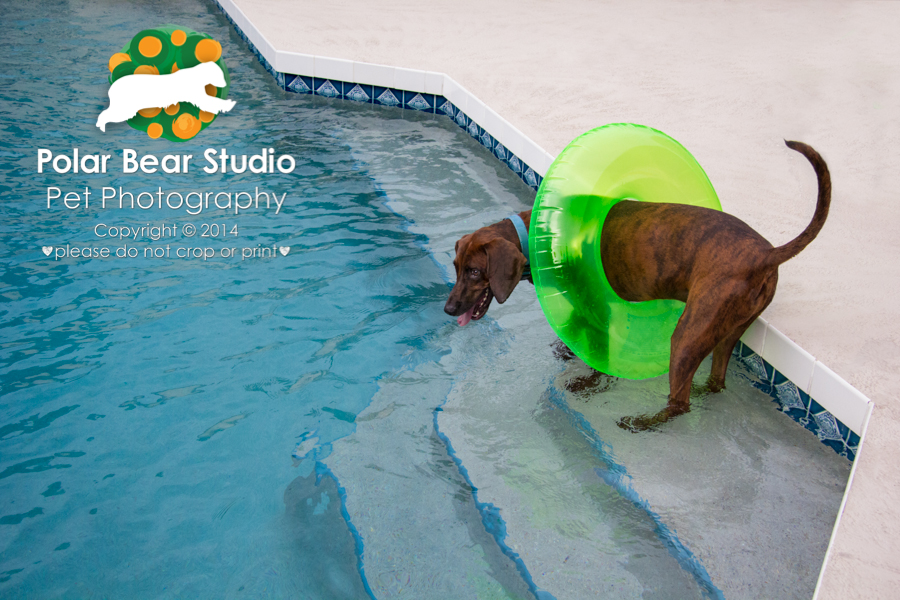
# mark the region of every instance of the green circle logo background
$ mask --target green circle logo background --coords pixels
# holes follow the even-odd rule
[[[221,57],[222,46],[209,35],[197,32],[189,28],[172,25],[165,25],[141,31],[119,52],[110,57],[108,65],[110,71],[109,82],[113,82],[126,75],[137,74],[159,75],[168,74],[206,62],[214,62],[222,69],[226,84],[222,89],[208,84],[206,91],[210,96],[225,99],[230,88],[230,78],[228,70]],[[191,139],[215,120],[216,114],[203,111],[193,104],[184,102],[167,107],[146,107],[128,121],[129,126],[146,133],[153,139],[163,138],[175,142],[181,142]]]

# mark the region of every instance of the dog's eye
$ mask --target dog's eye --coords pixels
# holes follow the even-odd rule
[[[468,270],[468,274],[470,278],[475,279],[479,278],[481,273],[479,269],[471,268],[469,269]]]

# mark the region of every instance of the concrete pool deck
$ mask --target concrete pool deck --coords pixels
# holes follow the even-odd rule
[[[832,172],[834,190],[830,217],[815,243],[781,268],[780,287],[764,318],[876,403],[820,588],[818,598],[890,597],[900,582],[900,471],[893,468],[900,435],[900,329],[895,304],[900,283],[900,243],[894,233],[900,223],[896,193],[900,160],[894,145],[900,134],[900,60],[891,41],[900,17],[900,2],[648,2],[644,3],[467,1],[443,4],[396,1],[328,4],[291,0],[235,0],[236,5],[275,48],[284,51],[447,74],[553,157],[582,132],[609,122],[638,122],[667,132],[691,151],[709,175],[726,210],[747,222],[777,246],[796,236],[812,218],[816,179],[806,160],[784,147],[782,139],[806,141],[823,154]]]

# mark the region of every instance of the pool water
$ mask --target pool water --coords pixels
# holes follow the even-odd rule
[[[0,381],[0,597],[59,598],[573,598],[810,597],[850,465],[775,409],[740,366],[733,366],[725,394],[695,399],[695,410],[659,431],[632,436],[614,427],[615,420],[665,401],[665,378],[644,382],[611,381],[608,390],[584,396],[567,392],[565,382],[585,367],[552,358],[552,334],[527,283],[475,325],[461,328],[441,311],[449,289],[453,242],[461,235],[531,205],[534,192],[443,117],[285,93],[273,82],[212,3],[18,3],[1,0],[0,188],[3,192]],[[93,122],[106,105],[107,59],[141,28],[179,23],[221,40],[237,106],[194,139],[176,146],[116,123],[101,134]],[[201,153],[210,146],[249,156],[269,147],[298,161],[293,174],[152,175],[36,173],[37,148],[69,153],[74,148],[119,156],[123,146],[144,153]],[[249,259],[102,258],[53,260],[41,246],[100,245],[92,230],[98,224],[135,226],[171,222],[239,226],[239,236],[205,241],[213,248],[290,246],[289,254]],[[134,191],[269,188],[288,195],[282,210],[192,215],[171,210],[46,209],[46,188],[121,187]],[[138,248],[189,244],[164,239],[134,241]]]

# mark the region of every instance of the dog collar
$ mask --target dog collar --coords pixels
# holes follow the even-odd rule
[[[530,261],[528,247],[528,232],[523,220],[517,213],[507,218],[511,221],[515,228],[520,242],[520,248],[526,259],[526,265],[522,275],[522,279],[526,279],[530,274]]]

